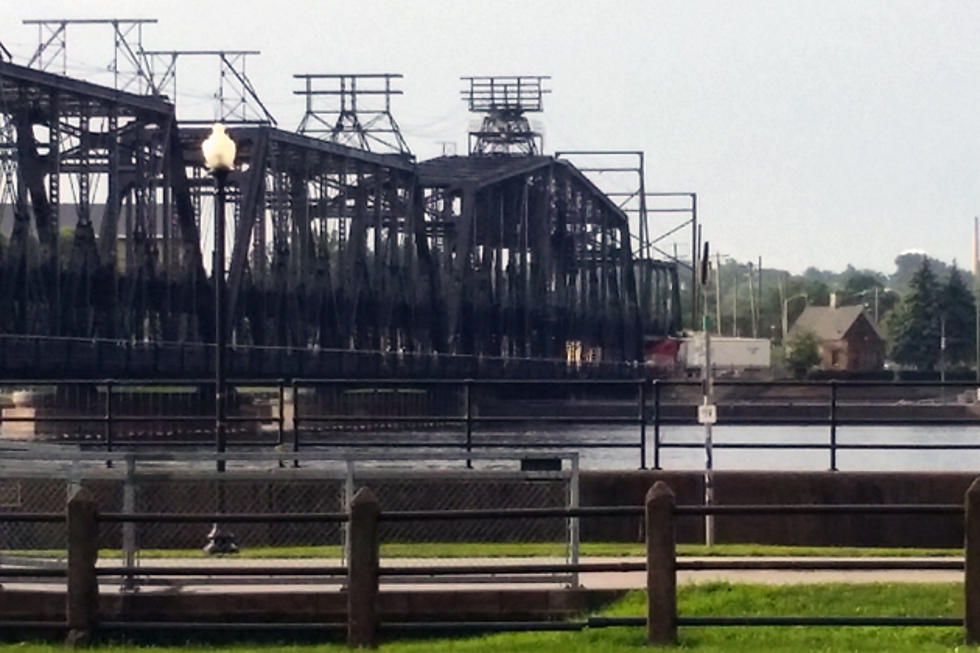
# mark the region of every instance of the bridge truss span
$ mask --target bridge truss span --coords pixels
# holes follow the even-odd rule
[[[161,97],[137,95],[0,61],[0,334],[150,343],[205,343],[214,341],[214,273],[226,274],[227,341],[237,348],[341,351],[569,360],[576,362],[635,361],[641,357],[643,337],[653,328],[669,333],[675,318],[648,319],[649,302],[638,288],[628,215],[569,161],[539,154],[449,156],[418,162],[403,154],[375,152],[255,123],[228,124],[239,153],[228,179],[226,260],[212,260],[216,192],[199,148],[208,131],[198,123],[178,123],[173,105]],[[672,300],[662,310],[677,311]],[[71,370],[83,376],[97,371]]]
[[[0,63],[0,133],[3,137],[3,219],[12,218],[2,229],[7,238],[0,282],[0,303],[3,307],[2,328],[9,333],[137,338],[160,337],[179,328],[187,331],[186,317],[194,314],[193,302],[179,290],[196,287],[204,282],[197,231],[181,158],[173,105],[157,98],[135,95],[7,63]]]

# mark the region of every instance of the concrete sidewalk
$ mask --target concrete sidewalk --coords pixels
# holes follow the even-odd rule
[[[964,572],[955,570],[821,570],[817,571],[771,570],[730,570],[678,571],[678,584],[716,582],[749,583],[778,585],[820,583],[883,583],[887,582],[938,583],[964,582]],[[381,558],[381,567],[419,567],[421,571],[427,566],[458,566],[477,572],[481,566],[551,564],[562,564],[566,559],[553,557],[502,557],[498,558]],[[231,556],[199,560],[143,560],[144,566],[244,566],[297,567],[340,566],[339,559],[237,559]],[[711,556],[707,557],[679,557],[678,561],[746,561],[760,562],[843,560],[859,563],[881,561],[962,561],[962,558],[918,557],[841,557],[835,558],[813,557],[727,557]],[[581,586],[592,589],[643,589],[646,585],[646,571],[631,572],[590,572],[578,574]],[[496,583],[492,577],[483,581],[469,582],[453,580],[449,585],[455,587],[513,588],[562,585],[547,581],[509,582],[502,578]],[[382,589],[433,588],[447,586],[447,581],[418,579],[408,582],[382,582]],[[644,557],[582,557],[581,563],[644,563]],[[215,578],[213,584],[188,586],[187,590],[214,591],[215,585],[221,585],[221,578]],[[345,579],[339,578],[326,586],[337,587]]]
[[[678,584],[718,582],[745,583],[776,585],[828,583],[951,583],[964,581],[964,572],[953,570],[821,570],[817,571],[773,570],[711,570],[697,571],[679,570],[677,574]],[[630,589],[646,587],[646,572],[620,572],[616,573],[580,573],[580,582],[585,587],[599,589]],[[817,561],[829,559],[820,557],[714,557],[680,557],[677,561],[737,561],[741,560],[786,562],[790,560]],[[841,557],[830,559],[862,562],[883,560],[912,562],[926,560],[962,561],[962,558],[900,558]],[[587,558],[582,562],[624,561],[624,558]],[[643,558],[628,558],[642,562]]]
[[[965,573],[960,570],[751,570],[682,570],[677,572],[678,584],[718,582],[747,583],[775,585],[833,583],[963,583]],[[339,589],[347,580],[342,576],[325,578],[295,576],[281,579],[259,576],[247,580],[203,574],[199,577],[160,576],[151,584],[144,584],[139,565],[134,570],[141,593],[168,592],[248,592],[331,591]],[[412,577],[402,582],[382,582],[382,590],[467,588],[504,589],[563,587],[568,583],[552,578],[518,581],[501,575],[487,576],[479,580]],[[244,567],[289,568],[340,567],[340,559],[241,559],[230,555],[216,558],[174,559],[145,559],[140,562],[142,567]],[[395,567],[458,566],[470,572],[478,571],[481,566],[552,564],[565,563],[563,558],[535,557],[507,558],[382,558],[381,567]],[[962,561],[962,558],[918,557],[901,558],[891,557],[710,557],[680,557],[677,561],[741,561],[766,562],[842,560],[857,562],[894,561]],[[643,589],[646,585],[646,571],[628,572],[580,572],[579,585],[589,589]],[[43,583],[14,581],[3,583],[9,589],[43,589],[64,591],[64,582]],[[643,557],[582,557],[581,563],[644,563]],[[104,567],[116,567],[122,565],[119,559],[100,559],[98,565]],[[103,582],[103,591],[111,593],[119,591],[118,582]]]

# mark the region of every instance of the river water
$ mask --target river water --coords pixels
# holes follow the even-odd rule
[[[839,426],[836,433],[838,445],[967,445],[976,449],[931,450],[927,449],[837,449],[837,469],[845,471],[980,471],[980,427],[957,426]],[[830,431],[828,426],[717,426],[713,428],[715,470],[826,470],[830,468]],[[552,430],[530,429],[522,431],[475,433],[474,441],[488,444],[499,438],[507,442],[525,441],[532,450],[534,443],[562,444],[564,450],[579,450],[582,469],[638,469],[640,465],[639,431],[637,427],[596,426],[571,426]],[[704,469],[704,428],[700,426],[669,426],[660,428],[660,438],[663,445],[685,444],[697,447],[673,448],[666,445],[660,449],[660,467],[670,470]],[[725,444],[748,443],[815,445],[813,449],[767,449],[725,448]],[[647,467],[654,466],[653,427],[647,427]],[[631,448],[596,448],[591,445],[600,443],[633,444]]]

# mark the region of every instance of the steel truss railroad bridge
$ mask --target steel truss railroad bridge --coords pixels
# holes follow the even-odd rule
[[[227,270],[226,316],[229,340],[237,347],[287,347],[294,351],[348,350],[509,358],[565,359],[570,351],[589,361],[634,361],[642,358],[643,340],[675,332],[681,324],[677,265],[632,252],[629,215],[567,159],[543,155],[534,148],[518,154],[487,151],[416,162],[410,154],[375,152],[258,123],[231,124],[228,130],[239,147],[236,167],[228,179],[229,256],[216,267],[211,258],[215,190],[199,151],[206,129],[200,124],[178,124],[174,107],[164,96],[135,94],[0,61],[0,212],[9,225],[0,263],[0,330],[7,337],[21,335],[122,342],[208,343],[214,341],[213,268]],[[102,374],[90,351],[79,359],[49,363],[68,376]],[[65,347],[35,346],[40,358]]]

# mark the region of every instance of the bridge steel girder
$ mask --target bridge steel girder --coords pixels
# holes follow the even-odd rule
[[[228,341],[241,345],[461,354],[505,358],[565,358],[570,348],[593,360],[638,360],[644,326],[670,332],[679,313],[676,271],[632,260],[627,215],[569,162],[547,156],[442,157],[419,163],[403,155],[373,153],[263,125],[229,125],[239,155],[228,181],[230,255],[219,267],[227,272]],[[17,171],[14,227],[0,266],[0,330],[8,333],[199,342],[213,340],[213,277],[208,279],[203,251],[213,226],[215,187],[205,170],[200,147],[208,129],[176,123],[173,106],[159,98],[134,95],[6,63],[0,63],[0,115],[13,131]],[[69,189],[79,201],[70,250],[58,243],[59,206]],[[637,296],[638,276],[645,294]]]
[[[415,178],[414,165],[408,157],[372,153],[266,126],[232,125],[228,132],[238,145],[237,171],[229,176],[229,184],[238,191],[228,194],[237,218],[228,270],[227,305],[230,335],[241,344],[378,350],[399,341],[407,348],[418,349],[409,333],[419,331],[403,317],[415,303],[404,295],[414,293],[416,284],[432,285],[425,271],[418,271],[413,217]],[[181,130],[185,164],[193,177],[201,176],[200,144],[207,130],[187,128]],[[207,208],[210,192],[206,181],[195,188],[196,201]],[[428,333],[417,334],[423,342],[432,338]]]
[[[568,347],[577,347],[591,360],[633,360],[640,355],[640,321],[626,215],[575,168],[564,161],[541,157],[448,157],[420,163],[420,183],[427,194],[426,211],[428,242],[439,257],[447,306],[447,348],[450,353],[502,357],[564,358]]]
[[[198,314],[171,302],[171,287],[187,276],[204,279],[197,248],[198,236],[181,174],[183,167],[171,165],[176,132],[174,107],[161,99],[132,94],[0,61],[0,119],[14,125],[17,185],[21,192],[16,199],[15,223],[0,281],[0,309],[6,316],[3,330],[57,336],[156,338],[163,336],[161,329],[183,310],[186,320],[197,328]],[[75,197],[74,225],[61,225],[64,198]],[[117,256],[122,238],[128,253],[125,273],[118,268]],[[183,247],[180,257],[169,256],[172,238],[195,246]],[[128,216],[125,230],[119,234],[119,215]],[[169,229],[171,222],[179,228],[176,234]],[[97,239],[94,221],[101,222]],[[39,245],[40,257],[30,253]],[[169,253],[161,262],[160,251]]]

